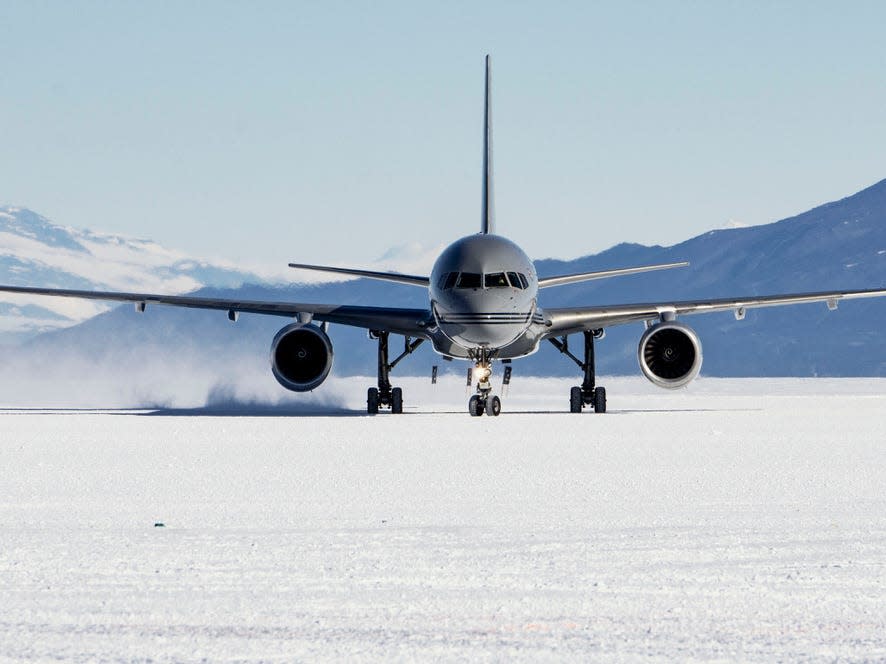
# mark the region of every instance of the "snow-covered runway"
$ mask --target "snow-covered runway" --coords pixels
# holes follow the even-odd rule
[[[886,660],[886,380],[700,380],[688,390],[666,394],[639,380],[608,380],[610,414],[565,414],[569,382],[525,379],[514,385],[501,418],[468,418],[463,387],[454,377],[433,390],[421,380],[403,381],[408,411],[403,417],[360,415],[366,381],[339,381],[330,389],[348,391],[345,400],[290,417],[252,405],[162,412],[0,410],[0,660],[143,661],[372,659],[773,660]]]

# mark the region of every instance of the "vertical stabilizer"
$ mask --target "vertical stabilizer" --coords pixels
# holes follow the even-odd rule
[[[494,218],[493,181],[492,172],[493,168],[492,155],[492,127],[490,90],[491,80],[491,64],[490,57],[487,53],[486,58],[485,81],[484,122],[483,145],[483,174],[482,197],[481,234],[491,234],[495,233]]]

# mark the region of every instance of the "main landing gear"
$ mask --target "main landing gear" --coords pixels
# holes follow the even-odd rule
[[[501,401],[498,396],[492,395],[491,377],[492,373],[491,362],[488,352],[484,349],[480,351],[474,370],[469,370],[468,385],[471,386],[472,376],[477,378],[477,394],[471,396],[468,405],[469,414],[474,417],[486,414],[490,416],[498,416],[501,411]]]
[[[549,338],[550,342],[564,354],[573,360],[584,372],[583,385],[571,388],[570,395],[570,413],[580,413],[585,406],[592,406],[595,413],[606,413],[606,389],[595,385],[595,369],[594,340],[603,338],[603,330],[594,330],[592,331],[584,331],[584,357],[583,362],[569,351],[567,337],[558,338]]]
[[[390,381],[390,371],[405,357],[413,352],[423,342],[423,338],[413,339],[406,337],[404,351],[390,363],[389,360],[388,344],[389,333],[385,331],[370,331],[370,338],[378,339],[378,386],[369,388],[367,394],[367,412],[371,415],[377,414],[380,408],[390,408],[391,414],[401,414],[403,407],[403,396],[401,387],[392,387]]]

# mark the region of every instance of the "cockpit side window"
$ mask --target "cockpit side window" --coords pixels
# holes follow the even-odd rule
[[[449,272],[442,281],[442,289],[447,290],[451,289],[455,286],[459,273],[455,272]]]
[[[488,273],[484,275],[484,282],[485,288],[493,288],[508,287],[508,282],[504,272],[500,272],[498,273]]]
[[[512,287],[520,289],[524,288],[516,272],[508,272],[507,275],[509,281]]]
[[[522,285],[523,289],[527,289],[529,285],[528,281],[526,277],[523,273],[519,273],[518,276]]]
[[[482,287],[482,278],[480,273],[472,273],[462,272],[459,276],[456,286],[458,288],[478,288]]]

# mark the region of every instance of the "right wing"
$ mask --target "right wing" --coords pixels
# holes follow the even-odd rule
[[[886,296],[886,289],[830,291],[823,292],[701,300],[587,307],[543,309],[547,325],[544,336],[549,337],[566,335],[582,331],[609,327],[636,321],[652,320],[668,314],[681,315],[708,313],[722,311],[734,311],[737,317],[742,316],[745,309],[815,302],[826,302],[829,308],[835,309],[839,300]]]
[[[239,312],[288,317],[310,316],[312,320],[334,323],[416,337],[427,337],[426,328],[432,325],[432,313],[426,309],[417,309],[260,301],[190,296],[181,296],[123,292],[78,290],[9,286],[0,286],[0,292],[125,302],[133,302],[141,312],[149,304],[227,311],[231,318]]]

